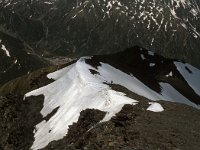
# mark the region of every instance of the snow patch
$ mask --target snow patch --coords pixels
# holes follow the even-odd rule
[[[154,67],[155,65],[155,63],[150,63],[149,65],[150,67]]]
[[[9,57],[11,57],[9,51],[6,49],[5,44],[4,46],[3,43],[1,48],[4,52],[5,50],[6,55]]]
[[[146,59],[144,55],[142,54],[141,53],[141,57],[144,61]]]
[[[172,70],[170,73],[165,76],[167,77],[172,77],[173,75]]]
[[[168,101],[180,103],[189,105],[199,109],[197,105],[193,103],[185,97],[180,93],[173,87],[170,84],[161,82],[162,83],[159,83],[161,87],[162,91],[161,93],[165,98]]]
[[[150,106],[146,109],[149,111],[156,112],[160,112],[164,111],[164,109],[161,105],[161,104],[154,102],[149,102]]]
[[[44,4],[52,5],[54,3],[50,2],[47,1],[43,3],[46,3]]]
[[[174,62],[174,64],[175,64],[177,68],[180,73],[184,78],[189,85],[196,93],[197,94],[200,96],[200,70],[199,70],[191,65],[186,63],[186,64],[179,62]]]
[[[154,56],[155,53],[151,51],[148,51],[148,55]]]
[[[97,75],[98,77],[103,79],[105,83],[106,82],[110,83],[112,82],[115,84],[117,84],[127,88],[129,90],[139,95],[147,98],[153,100],[161,100],[165,99],[163,96],[156,92],[152,90],[135,77],[127,74],[107,64],[103,63],[100,64],[102,65],[98,67],[98,71],[100,75]]]
[[[174,18],[178,19],[178,18],[174,9],[170,9],[171,14],[175,17]]]

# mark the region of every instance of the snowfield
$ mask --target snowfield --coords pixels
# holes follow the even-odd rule
[[[58,107],[57,111],[48,121],[44,120],[35,126],[34,135],[35,140],[31,148],[31,149],[36,150],[46,147],[51,141],[62,139],[68,132],[69,125],[71,125],[76,122],[77,122],[81,111],[88,109],[97,109],[106,112],[105,117],[100,122],[108,121],[117,113],[121,111],[122,107],[126,104],[136,105],[139,101],[127,97],[125,93],[112,90],[109,84],[117,84],[122,86],[137,94],[145,97],[151,100],[161,100],[172,101],[176,102],[183,103],[196,107],[198,107],[191,102],[169,85],[164,83],[160,83],[162,91],[161,93],[157,93],[148,87],[132,75],[129,75],[109,65],[110,64],[100,63],[102,65],[96,68],[95,68],[85,62],[86,59],[92,59],[88,57],[81,58],[75,63],[69,66],[55,72],[47,75],[48,79],[54,79],[55,81],[50,84],[30,92],[25,95],[25,97],[44,95],[44,101],[43,108],[40,113],[45,117]],[[160,112],[164,111],[163,107],[158,103],[150,103],[150,107],[146,109],[154,112]],[[94,70],[98,73],[92,74],[90,70]],[[179,100],[183,98],[183,101]]]
[[[97,109],[102,111],[107,112],[103,120],[101,121],[106,121],[110,120],[112,116],[119,112],[125,104],[130,104],[134,105],[137,104],[137,101],[130,98],[126,97],[124,93],[113,91],[107,84],[103,84],[104,80],[97,76],[90,73],[89,69],[94,69],[85,63],[84,58],[82,58],[76,63],[63,69],[56,72],[48,75],[48,79],[49,78],[56,80],[55,82],[39,89],[33,91],[25,95],[26,97],[30,96],[45,95],[44,106],[42,110],[41,109],[41,114],[45,117],[55,109],[59,107],[58,111],[55,114],[49,121],[43,121],[36,126],[35,133],[35,140],[31,148],[35,150],[43,148],[48,145],[51,141],[56,140],[62,139],[66,135],[68,131],[68,126],[74,124],[72,123],[77,122],[81,111],[88,108],[93,109]]]
[[[190,86],[196,93],[197,94],[200,96],[200,70],[199,70],[191,65],[186,63],[187,64],[184,64],[180,62],[175,62],[175,64],[178,70],[184,78],[186,81]]]

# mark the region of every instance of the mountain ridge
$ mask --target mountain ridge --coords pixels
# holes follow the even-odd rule
[[[199,72],[188,64],[165,58],[143,48],[137,46],[115,54],[86,57],[83,57],[66,65],[57,66],[39,70],[16,80],[11,81],[0,88],[1,99],[2,115],[1,121],[4,125],[9,124],[10,129],[1,130],[4,140],[0,140],[1,147],[6,148],[10,139],[12,142],[11,147],[21,149],[81,149],[86,148],[91,149],[95,147],[107,149],[113,148],[118,149],[128,147],[134,149],[138,148],[143,149],[147,147],[153,149],[157,148],[174,149],[178,148],[187,149],[186,143],[195,150],[198,146],[198,140],[189,131],[194,130],[197,134],[194,135],[198,138],[199,128],[193,128],[198,125],[199,101],[194,101],[199,99],[198,85],[194,84],[190,78],[186,74],[194,78],[197,84]],[[16,138],[19,128],[25,128],[30,138],[23,144],[19,144],[20,139]],[[122,134],[120,130],[125,129],[131,132],[131,128],[137,132],[136,137],[131,137],[128,133]],[[24,124],[23,116],[27,118],[34,116],[32,121],[27,124]],[[154,127],[159,128],[159,130],[148,130],[144,128],[150,124]],[[9,121],[14,115],[6,116],[13,111],[16,112],[14,122]],[[25,138],[25,130],[21,130],[19,134],[21,139]],[[183,143],[182,139],[186,140],[185,134],[190,135],[186,137],[190,139],[193,144],[187,142]],[[103,137],[107,137],[105,133],[109,133],[113,136],[108,139],[102,141]],[[188,119],[192,120],[194,124],[188,130]],[[153,79],[151,83],[155,82],[159,88],[155,87],[146,81]],[[167,141],[163,138],[166,134],[162,130],[166,130],[171,134],[167,134]],[[143,137],[144,131],[149,133],[147,138]],[[151,132],[157,140],[151,139]],[[163,144],[156,143],[156,140],[162,141]],[[99,144],[100,141],[104,143],[105,147]],[[124,138],[117,139],[118,134]],[[170,138],[177,142],[169,142]],[[178,131],[179,126],[184,131]],[[167,123],[168,119],[174,120]],[[145,78],[139,78],[139,74]],[[7,102],[11,103],[8,108]],[[11,102],[16,101],[17,105]],[[175,88],[177,83],[179,88]],[[20,123],[20,127],[15,125]],[[158,72],[153,73],[154,69]],[[19,109],[15,108],[20,105]],[[105,127],[108,126],[110,130]]]

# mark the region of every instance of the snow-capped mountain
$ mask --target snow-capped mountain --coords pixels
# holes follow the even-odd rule
[[[28,75],[11,81],[0,87],[0,94],[6,98],[1,98],[1,106],[3,109],[3,115],[7,116],[7,112],[14,111],[14,114],[18,119],[12,123],[8,121],[11,129],[0,132],[8,132],[9,137],[8,139],[16,141],[11,144],[19,149],[25,149],[29,148],[34,150],[43,149],[49,149],[51,146],[54,149],[69,149],[70,141],[79,138],[72,134],[72,130],[76,131],[80,136],[84,136],[91,130],[96,130],[96,126],[106,124],[113,121],[113,118],[117,117],[121,112],[126,111],[125,115],[134,113],[129,115],[133,117],[135,112],[144,112],[152,115],[156,114],[165,116],[167,120],[174,117],[179,121],[186,121],[194,115],[199,114],[200,94],[200,70],[186,63],[171,59],[167,59],[153,52],[140,47],[136,46],[114,54],[106,55],[99,55],[88,57],[83,57],[62,67],[55,69],[39,70]],[[84,124],[83,112],[90,110],[96,119],[89,119],[86,126],[76,127],[76,124]],[[183,128],[188,127],[188,123],[179,122],[177,126],[175,121],[170,124]],[[20,137],[16,139],[12,134],[18,134],[18,128],[24,128],[20,133]],[[164,125],[162,130],[169,130],[173,133],[170,125]],[[30,138],[23,144],[16,144],[28,136]],[[17,109],[15,111],[15,104],[6,105],[9,101],[13,101],[17,103],[16,105]],[[193,130],[197,130],[196,126],[199,121],[194,122],[196,129],[191,126],[189,130]],[[7,140],[2,140],[1,145],[7,146]],[[0,121],[4,123],[7,121],[6,117]],[[126,106],[136,110],[131,112]],[[7,134],[3,134],[3,139],[7,139]],[[68,136],[67,144],[62,144]],[[110,127],[113,131],[118,126]],[[183,111],[183,116],[177,113]],[[155,143],[153,148],[158,148]],[[59,69],[54,72],[50,71],[57,69]],[[176,115],[173,115],[174,111],[176,111]],[[7,117],[11,119],[13,115]],[[20,124],[16,127],[15,123]],[[134,120],[130,118],[133,124]],[[181,132],[181,138],[184,138]],[[54,145],[57,142],[61,144]],[[193,147],[195,150],[195,143]],[[180,145],[175,146],[180,147]]]
[[[78,121],[81,111],[88,109],[96,109],[107,113],[105,116],[100,122],[108,121],[119,112],[125,104],[136,105],[139,103],[138,99],[127,97],[125,92],[117,91],[112,88],[113,85],[119,85],[140,96],[153,101],[163,100],[181,103],[189,105],[199,109],[200,99],[200,87],[198,83],[200,82],[200,70],[199,70],[188,64],[164,58],[142,48],[138,47],[134,47],[123,52],[106,56],[83,57],[73,64],[55,72],[47,75],[48,79],[56,80],[48,85],[27,93],[25,97],[44,95],[44,101],[42,110],[40,112],[44,118],[54,110],[57,109],[57,112],[47,121],[45,119],[35,126],[34,135],[35,140],[31,148],[34,150],[40,149],[45,147],[52,141],[61,139],[67,134],[69,126]],[[156,112],[161,112],[165,109],[158,103],[154,102],[150,102],[150,106],[146,109]]]
[[[31,149],[36,150],[41,149],[45,150],[54,149],[63,150],[92,149],[165,149],[169,150],[176,149],[189,149],[198,150],[200,146],[200,114],[199,110],[200,98],[200,70],[178,59],[200,66],[200,53],[199,49],[200,37],[200,1],[194,0],[75,0],[0,0],[0,113],[0,149],[23,150]],[[66,57],[78,59],[64,65],[58,65],[70,61]],[[145,48],[136,46],[122,51],[121,50],[134,45],[139,45]],[[57,66],[39,69],[53,64]],[[87,55],[92,57],[80,57]]]
[[[151,49],[165,56],[184,60],[197,66],[200,64],[199,60],[200,54],[199,48],[200,36],[200,18],[199,11],[200,4],[198,0],[147,0],[149,1],[141,0],[101,0],[79,0],[75,1],[69,0],[22,0],[4,0],[0,2],[0,31],[7,35],[13,36],[20,40],[32,49],[31,54],[42,56],[40,59],[53,56],[64,55],[70,57],[75,57],[85,55],[89,55],[116,52],[135,45],[139,45],[148,49]]]

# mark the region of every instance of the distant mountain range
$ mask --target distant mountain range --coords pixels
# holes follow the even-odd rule
[[[17,149],[47,150],[51,149],[55,150],[100,149],[151,149],[165,149],[169,150],[181,149],[185,150],[189,149],[198,150],[200,143],[199,139],[200,135],[200,114],[199,110],[200,106],[200,70],[186,63],[173,59],[168,59],[153,52],[138,46],[136,46],[117,53],[106,55],[98,55],[87,57],[82,57],[67,64],[40,69],[29,74],[8,82],[0,87],[0,115],[1,129],[0,148],[5,149]]]
[[[0,66],[0,83],[4,83],[9,80],[36,69],[52,64],[56,58],[64,57],[73,58],[85,55],[102,54],[117,52],[131,46],[138,45],[151,50],[169,58],[176,58],[191,63],[197,67],[200,67],[200,53],[199,49],[200,37],[200,2],[197,0],[177,0],[173,1],[169,0],[136,0],[132,1],[128,0],[76,0],[20,0],[0,0],[0,38],[1,42],[0,49],[0,59],[3,60]],[[10,53],[10,57],[7,57],[6,52],[2,47],[4,45]],[[63,59],[65,63],[67,61]]]

